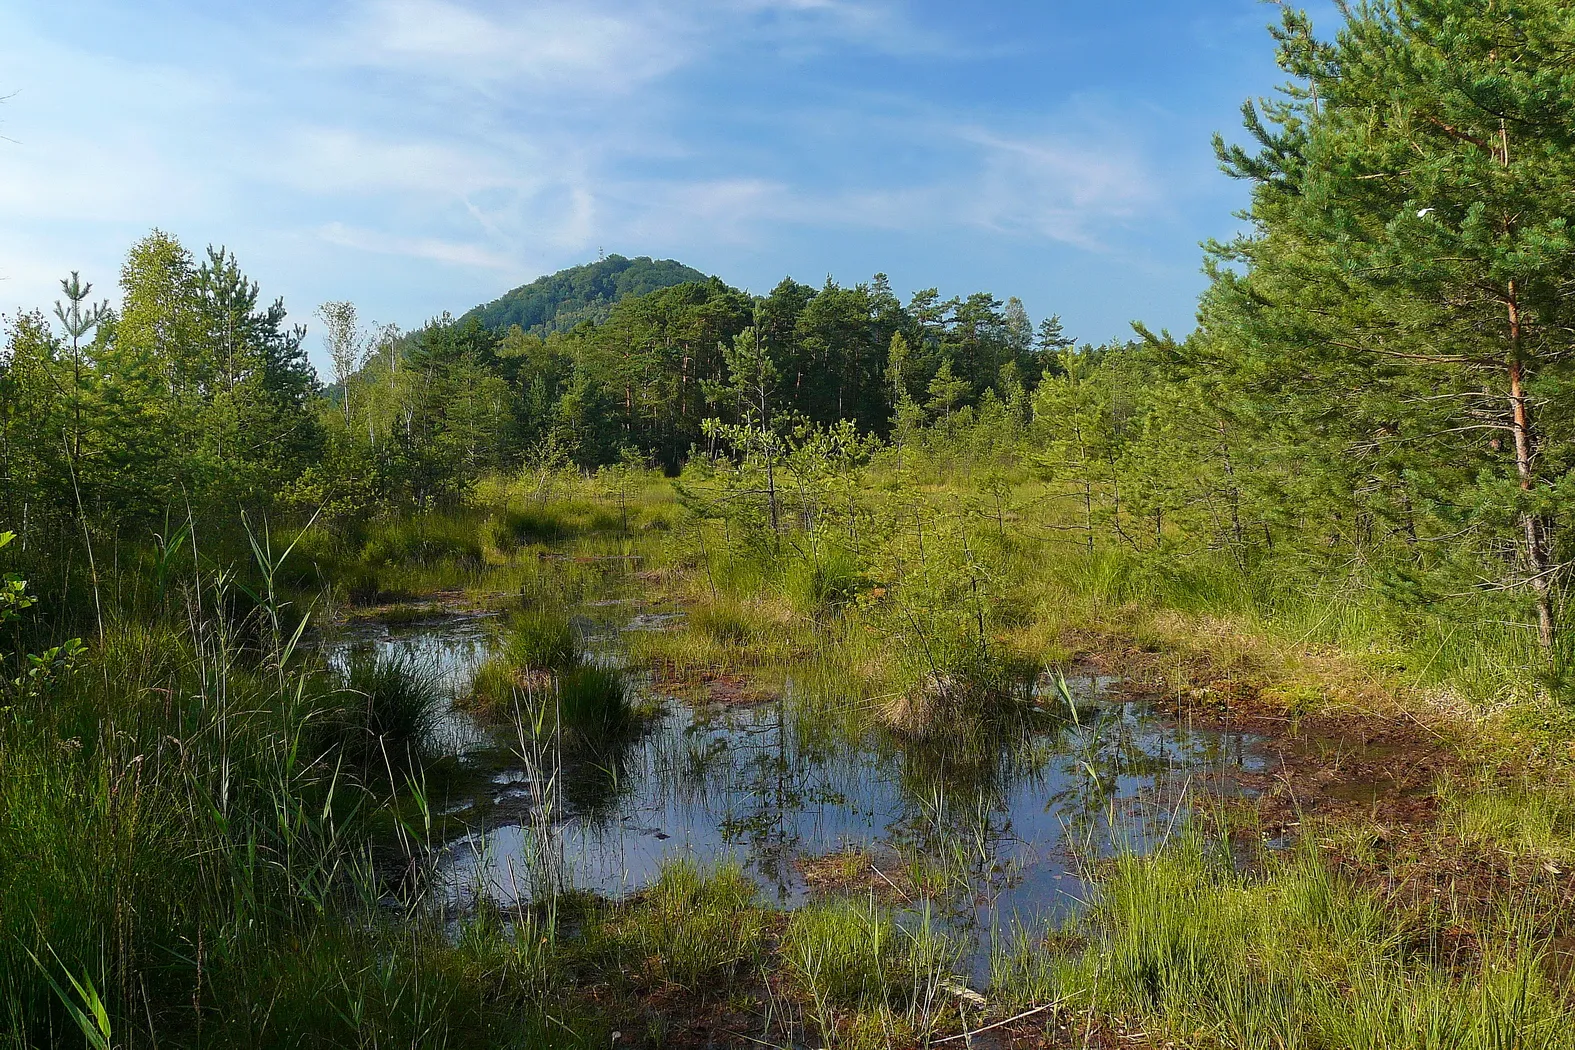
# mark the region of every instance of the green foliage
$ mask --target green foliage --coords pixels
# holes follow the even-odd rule
[[[0,627],[4,625],[34,604],[35,599],[28,595],[26,582],[18,573],[6,572],[0,579]],[[3,549],[15,540],[15,534],[11,532],[0,532],[0,549]]]
[[[118,526],[150,527],[176,502],[199,511],[241,502],[278,507],[284,490],[319,453],[321,433],[309,406],[317,385],[302,349],[303,330],[285,328],[284,305],[259,306],[259,292],[227,251],[211,249],[200,264],[174,239],[156,230],[133,247],[121,274],[121,311],[85,304],[92,289],[75,275],[61,283],[67,302],[55,306],[65,340],[55,337],[42,314],[27,314],[11,322],[7,349],[0,357],[0,471],[5,513],[20,522],[27,507],[29,529],[53,530],[87,515],[89,526],[108,532]]]
[[[802,558],[791,559],[786,568],[785,589],[797,609],[809,616],[818,616],[852,604],[860,593],[868,589],[868,581],[863,567],[853,553],[843,548],[828,544]]]
[[[381,900],[420,899],[422,867],[398,792],[421,793],[438,693],[417,669],[386,660],[352,660],[340,682],[296,644],[309,601],[286,608],[280,589],[372,601],[446,588],[521,594],[526,600],[475,692],[614,781],[639,723],[626,673],[587,659],[564,609],[621,583],[686,586],[687,624],[634,644],[642,655],[706,674],[802,657],[793,690],[903,748],[906,778],[937,768],[984,791],[1037,707],[1027,682],[1106,628],[1159,645],[1159,609],[1203,614],[1226,666],[1241,632],[1355,652],[1381,673],[1483,700],[1567,687],[1565,609],[1575,454],[1575,241],[1567,229],[1575,172],[1570,12],[1552,0],[1412,0],[1347,6],[1331,40],[1289,9],[1273,34],[1290,86],[1244,113],[1249,146],[1217,144],[1224,167],[1253,185],[1246,233],[1211,249],[1198,331],[1078,349],[1053,316],[1036,329],[1020,301],[922,291],[901,303],[882,274],[855,286],[784,283],[758,298],[668,262],[614,258],[529,285],[458,320],[445,315],[410,333],[363,329],[350,303],[324,304],[337,383],[319,391],[295,330],[221,248],[200,259],[157,230],[127,253],[118,311],[91,305],[91,287],[72,274],[54,311],[11,318],[0,358],[0,513],[6,522],[0,616],[7,640],[0,756],[0,1025],[28,1044],[60,1038],[202,1044],[413,1045],[434,1041],[612,1039],[539,995],[556,965],[553,919],[515,915],[512,943],[482,914],[453,940],[412,911],[392,933]],[[1077,935],[1089,951],[1048,954],[1035,942],[997,965],[1004,994],[1137,1018],[1172,1040],[1243,1046],[1568,1046],[1566,991],[1545,975],[1528,920],[1504,918],[1467,969],[1417,948],[1437,931],[1295,853],[1250,876],[1195,840],[1149,860],[1116,859]],[[837,899],[807,906],[781,928],[780,957],[825,1040],[888,1042],[923,1031],[955,950],[917,917]],[[600,928],[650,981],[724,984],[772,956],[764,918],[741,871],[676,868]],[[1566,864],[1572,807],[1548,791],[1496,797],[1457,789],[1444,798],[1443,821],[1462,843]],[[236,512],[287,517],[299,541],[296,564],[251,564]],[[1275,694],[1294,712],[1322,703],[1324,687],[1288,681]],[[1527,705],[1517,717],[1562,748],[1564,718]]]
[[[742,604],[735,601],[711,601],[692,611],[688,617],[689,626],[718,645],[742,649],[755,640],[763,625]]]
[[[707,281],[706,275],[672,260],[653,260],[648,257],[629,259],[615,254],[595,263],[566,269],[510,291],[498,299],[461,317],[462,323],[474,317],[486,328],[501,333],[517,325],[525,334],[544,337],[553,332],[565,332],[586,321],[597,323],[604,321],[613,306],[624,299],[643,296],[674,285]]]
[[[1200,335],[1183,351],[1184,366],[1221,397],[1221,428],[1251,435],[1237,459],[1274,533],[1328,534],[1331,546],[1385,559],[1385,584],[1410,591],[1410,601],[1434,600],[1491,582],[1503,589],[1504,616],[1537,620],[1543,649],[1553,650],[1557,566],[1568,543],[1567,473],[1574,434],[1567,412],[1575,288],[1568,279],[1575,253],[1561,201],[1575,184],[1575,142],[1567,116],[1575,99],[1558,70],[1569,31],[1568,12],[1555,3],[1531,2],[1499,6],[1444,1],[1352,8],[1334,40],[1318,40],[1304,16],[1288,9],[1276,32],[1282,65],[1297,79],[1260,112],[1248,107],[1248,130],[1262,148],[1256,155],[1219,145],[1226,171],[1254,182],[1251,233],[1212,252],[1213,286],[1203,300]]]

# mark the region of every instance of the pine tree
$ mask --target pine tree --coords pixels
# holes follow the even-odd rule
[[[67,370],[70,386],[67,398],[69,402],[70,432],[67,442],[71,459],[78,463],[83,455],[84,407],[88,395],[85,387],[93,374],[93,365],[87,358],[83,340],[111,316],[107,301],[83,308],[92,290],[91,283],[83,284],[76,270],[69,277],[60,281],[68,305],[56,301],[54,313],[69,340]]]
[[[965,398],[970,388],[969,382],[965,379],[958,377],[953,370],[950,357],[943,359],[940,368],[928,384],[929,399],[926,404],[926,409],[934,416],[950,422],[954,410]]]
[[[1575,197],[1575,95],[1567,75],[1575,12],[1554,0],[1396,0],[1348,8],[1346,23],[1332,42],[1317,40],[1305,15],[1288,11],[1276,32],[1282,66],[1296,78],[1279,100],[1245,110],[1258,153],[1220,144],[1221,159],[1230,173],[1255,182],[1252,235],[1215,250],[1214,285],[1203,306],[1204,330],[1227,367],[1257,387],[1255,412],[1333,480],[1321,498],[1349,508],[1337,528],[1365,544],[1379,527],[1402,542],[1429,534],[1442,543],[1474,545],[1484,575],[1505,552],[1518,551],[1519,568],[1507,581],[1530,594],[1542,647],[1553,648],[1561,548],[1569,527],[1566,477],[1571,461],[1569,362],[1575,340],[1575,243],[1568,226],[1569,201]],[[1417,563],[1439,557],[1417,549]]]

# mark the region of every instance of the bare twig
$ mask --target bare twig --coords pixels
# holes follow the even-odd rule
[[[1031,1009],[981,1028],[933,1040],[931,1045],[938,1045],[964,1039],[970,1039],[974,1036],[984,1033],[1050,1010],[1061,1005],[1066,1000],[1059,998],[1041,1006]]]

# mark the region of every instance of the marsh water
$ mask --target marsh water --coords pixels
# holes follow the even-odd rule
[[[580,890],[617,898],[649,885],[669,860],[736,861],[757,880],[766,899],[790,908],[808,898],[815,861],[847,850],[863,854],[853,871],[891,904],[919,909],[966,942],[974,977],[983,979],[993,947],[1021,929],[1067,917],[1086,896],[1086,862],[1124,848],[1146,851],[1172,832],[1189,794],[1232,792],[1231,772],[1259,767],[1263,761],[1249,736],[1180,726],[1145,704],[1121,699],[1110,678],[1067,678],[1072,705],[1058,689],[1042,688],[1039,703],[964,747],[945,737],[925,742],[904,739],[850,713],[800,701],[789,668],[778,698],[749,706],[694,703],[659,693],[648,678],[634,677],[650,712],[637,732],[590,752],[564,751],[512,730],[486,730],[450,704],[438,720],[432,747],[448,754],[456,772],[434,803],[448,830],[436,861],[442,908],[461,916],[485,900],[509,907],[553,891]],[[450,697],[463,697],[495,638],[496,622],[486,616],[450,615],[400,625],[372,623],[346,630],[331,644],[333,660],[357,648],[401,655],[428,667]],[[625,630],[669,630],[673,616],[612,605],[579,622],[597,660],[617,663]]]

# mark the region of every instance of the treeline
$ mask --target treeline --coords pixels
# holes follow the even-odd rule
[[[331,302],[319,310],[336,376],[325,389],[305,361],[302,328],[285,329],[282,303],[259,307],[259,291],[222,248],[199,262],[173,238],[157,230],[131,249],[121,275],[122,307],[112,311],[73,275],[51,317],[39,311],[11,321],[0,369],[0,473],[9,520],[77,519],[111,530],[162,519],[172,511],[263,506],[326,507],[337,516],[416,508],[458,500],[478,477],[545,459],[591,468],[632,459],[675,471],[696,448],[717,453],[704,421],[741,419],[728,357],[746,330],[770,359],[773,426],[850,421],[869,434],[889,434],[903,405],[913,420],[946,419],[988,402],[1011,403],[1023,414],[1029,392],[1069,343],[1054,317],[1034,329],[1020,301],[983,294],[944,301],[933,288],[901,303],[882,275],[864,285],[811,287],[786,279],[767,296],[750,296],[714,278],[671,286],[613,304],[605,320],[543,335],[488,329],[479,314],[457,321],[445,315],[410,333],[361,326],[352,304]]]
[[[258,504],[260,495],[289,492],[325,447],[316,378],[303,349],[304,330],[286,327],[283,303],[261,305],[258,286],[243,275],[232,254],[211,248],[200,262],[169,235],[156,231],[133,246],[120,273],[121,309],[91,300],[92,288],[72,274],[51,317],[36,311],[11,320],[0,362],[0,518],[24,537],[65,520],[108,532],[138,533],[170,513],[185,518],[186,510]]]
[[[737,420],[730,349],[745,331],[757,334],[773,369],[768,395],[782,427],[799,420],[826,425],[847,419],[868,433],[888,434],[899,404],[910,401],[934,419],[989,400],[1022,400],[1067,342],[1053,317],[1035,332],[1021,303],[981,294],[945,301],[932,289],[902,304],[882,275],[867,284],[813,288],[787,279],[762,298],[732,289],[717,279],[682,284],[618,302],[603,323],[584,323],[567,333],[527,334],[518,325],[496,334],[474,318],[458,323],[443,318],[401,339],[360,335],[347,308],[340,303],[343,376],[336,389],[346,423],[330,454],[348,464],[375,461],[409,474],[413,498],[441,498],[443,479],[454,485],[543,453],[590,468],[631,457],[675,471],[695,449],[712,450],[703,428],[707,419]]]
[[[1248,146],[1216,143],[1225,171],[1253,184],[1247,232],[1210,248],[1197,330],[1180,341],[1146,332],[1130,345],[1074,349],[1053,317],[1034,327],[1020,303],[983,294],[944,300],[932,289],[902,302],[880,275],[866,284],[809,286],[789,280],[756,298],[710,278],[619,301],[602,319],[544,335],[443,318],[409,334],[364,331],[347,303],[324,306],[337,382],[320,392],[290,331],[222,251],[198,264],[168,236],[152,234],[127,257],[119,314],[66,301],[53,321],[37,313],[13,321],[0,375],[0,468],[7,523],[48,518],[105,532],[157,519],[174,507],[282,503],[345,519],[459,501],[476,478],[525,465],[644,463],[674,472],[688,462],[763,460],[768,475],[813,428],[843,424],[894,449],[948,457],[996,493],[1002,532],[1030,474],[1044,485],[1012,513],[1091,551],[1125,550],[1160,573],[1206,558],[1250,580],[1332,588],[1402,634],[1419,623],[1530,640],[1545,653],[1561,652],[1575,482],[1575,233],[1575,88],[1563,71],[1575,42],[1575,15],[1552,0],[1409,0],[1351,8],[1334,39],[1319,39],[1304,15],[1288,10],[1274,32],[1288,83],[1276,98],[1245,107]]]

